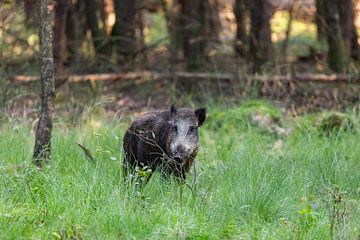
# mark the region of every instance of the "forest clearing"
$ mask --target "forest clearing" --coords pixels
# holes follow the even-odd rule
[[[116,0],[18,0],[0,2],[0,239],[342,239],[360,239],[360,9],[360,1],[355,0]],[[177,161],[168,175],[163,175],[167,162],[158,164],[159,159]],[[150,139],[156,143],[156,152],[143,150],[151,144]],[[149,157],[154,153],[163,154],[161,158]],[[181,165],[181,172],[173,170]]]

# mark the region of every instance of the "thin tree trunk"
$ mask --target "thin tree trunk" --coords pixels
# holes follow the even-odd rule
[[[135,51],[136,44],[135,37],[135,21],[136,9],[135,7],[136,1],[132,0],[115,0],[115,8],[116,20],[112,30],[112,36],[114,39],[114,45],[116,49],[118,61],[121,62],[126,58],[132,55]]]
[[[249,39],[248,34],[246,28],[247,21],[248,15],[246,0],[236,0],[235,3],[234,9],[234,13],[236,18],[237,30],[236,35],[235,50],[239,57],[241,57],[245,59],[248,59],[249,44]]]
[[[134,56],[140,53],[139,49],[147,49],[147,47],[145,41],[145,27],[144,10],[138,10],[135,17],[135,24],[136,26],[135,37],[137,41],[138,48],[133,54]],[[147,53],[145,50],[142,55],[142,60],[141,62],[145,63],[147,58]]]
[[[52,26],[53,14],[51,9],[54,7],[50,5],[51,0],[39,0],[38,4],[38,8],[40,24],[39,30],[40,48],[39,55],[40,53],[40,64],[41,86],[41,103],[38,123],[35,135],[35,143],[33,159],[35,164],[40,167],[45,163],[47,163],[51,157],[51,142],[52,124],[54,112],[54,99],[55,95],[54,90],[54,71],[53,48],[52,44],[53,38],[53,30]]]
[[[338,10],[339,11],[340,23],[341,31],[345,49],[348,56],[350,56],[351,50],[352,40],[352,36],[353,32],[352,31],[354,19],[352,0],[337,0]]]
[[[250,2],[251,20],[251,31],[250,42],[251,44],[250,49],[252,54],[253,66],[253,71],[257,72],[261,71],[264,65],[273,62],[273,54],[271,37],[270,20],[270,5],[268,0],[254,0]]]
[[[205,11],[203,3],[201,0],[183,0],[180,2],[182,9],[181,14],[181,18],[183,25],[183,46],[184,56],[186,60],[187,64],[187,69],[191,70],[199,68],[203,64],[205,60],[204,51],[205,53],[204,29],[205,15]]]
[[[68,1],[70,0],[58,0],[56,1],[55,12],[55,20],[54,41],[54,45],[53,52],[55,67],[55,73],[60,75],[63,70],[63,64],[66,59],[66,55],[67,51],[66,46],[67,46],[66,42],[67,42],[65,31],[66,33],[66,20],[68,12],[71,2]]]
[[[24,9],[26,21],[26,25],[27,24],[33,25],[34,23],[34,18],[36,14],[36,0],[24,0]]]
[[[99,8],[99,6],[96,0],[83,0],[85,5],[85,9],[87,22],[89,28],[90,28],[94,46],[96,54],[108,56],[110,53],[110,48],[109,43],[107,40],[106,35],[105,28],[100,28],[99,25],[98,17],[96,13],[98,12]]]
[[[219,39],[219,34],[221,27],[221,25],[219,13],[219,4],[218,0],[203,0],[205,15],[205,27],[204,25],[206,38],[205,40],[213,42],[217,42]]]
[[[282,55],[283,62],[286,62],[287,60],[287,53],[289,42],[291,32],[292,28],[292,24],[294,15],[294,10],[296,10],[297,6],[297,0],[293,0],[291,6],[289,10],[289,18],[287,26],[286,34],[281,51],[281,55]]]
[[[171,67],[175,66],[176,63],[179,56],[178,55],[181,49],[182,37],[181,16],[180,9],[181,5],[180,5],[178,0],[174,0],[170,2],[165,0],[161,0],[161,5],[164,12],[167,25],[167,29],[170,37],[170,43],[169,50],[171,55],[170,58]]]
[[[358,41],[358,37],[356,29],[355,24],[353,24],[352,33],[353,33],[352,36],[352,42],[351,57],[356,60],[359,61],[360,61],[360,47]]]
[[[65,31],[67,41],[66,42],[66,47],[68,54],[67,60],[67,64],[71,64],[73,63],[78,64],[80,59],[80,53],[81,45],[86,36],[85,23],[85,18],[83,17],[84,9],[83,2],[79,1],[75,4],[71,4],[68,13],[66,17],[66,33]]]
[[[340,19],[340,26],[341,28],[344,45],[348,58],[353,57],[351,58],[358,59],[359,57],[359,45],[357,41],[357,35],[356,28],[354,22],[355,18],[353,2],[352,0],[337,0],[338,7]]]
[[[348,61],[347,56],[342,37],[339,13],[337,5],[337,0],[327,0],[323,2],[324,6],[325,14],[326,18],[326,30],[328,45],[328,62],[330,69],[338,73],[346,71]]]
[[[323,45],[326,44],[326,23],[324,5],[324,1],[327,1],[325,0],[316,0],[316,18],[317,32],[317,36],[319,43]]]

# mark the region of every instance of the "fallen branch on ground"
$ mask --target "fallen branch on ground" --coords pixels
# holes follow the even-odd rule
[[[116,73],[90,74],[85,74],[81,75],[75,74],[67,76],[58,76],[58,79],[67,79],[67,82],[97,81],[106,81],[129,80],[135,80],[140,79],[146,81],[156,80],[169,78],[205,80],[234,80],[243,78],[256,80],[265,82],[280,81],[293,81],[304,82],[327,83],[345,83],[360,84],[360,75],[336,74],[329,75],[321,74],[306,74],[284,75],[255,75],[239,76],[235,74],[227,73],[218,73],[196,72],[182,72],[180,71],[172,73],[168,72],[139,71],[140,72]],[[12,78],[16,82],[28,82],[39,81],[39,76],[17,75]]]
[[[86,157],[90,162],[94,163],[96,162],[94,157],[92,155],[90,150],[81,144],[77,142],[76,143],[83,151]]]

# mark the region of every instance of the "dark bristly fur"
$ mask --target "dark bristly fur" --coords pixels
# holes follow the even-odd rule
[[[150,178],[152,173],[156,170],[160,170],[164,176],[168,176],[172,175],[180,179],[185,179],[188,172],[197,154],[199,138],[197,130],[205,120],[206,114],[205,109],[201,108],[196,110],[189,108],[183,108],[177,109],[173,104],[169,111],[156,111],[147,113],[134,121],[126,132],[124,138],[123,148],[125,153],[124,158],[124,172],[125,176],[129,174],[136,175],[136,168],[141,169],[152,169],[146,180]]]

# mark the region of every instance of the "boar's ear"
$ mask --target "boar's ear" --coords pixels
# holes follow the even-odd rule
[[[175,115],[177,112],[177,110],[174,104],[172,104],[170,108],[170,111],[171,115]]]
[[[198,120],[198,126],[200,127],[204,122],[206,118],[206,109],[204,108],[200,108],[195,111],[195,115],[197,116]]]

